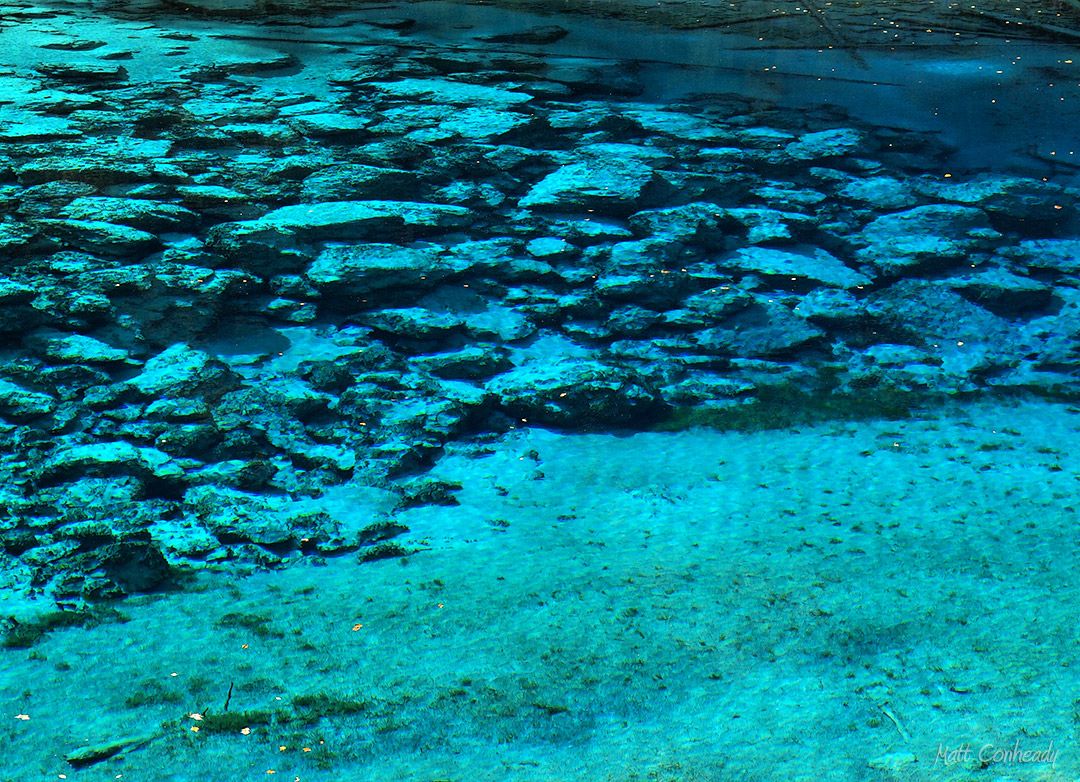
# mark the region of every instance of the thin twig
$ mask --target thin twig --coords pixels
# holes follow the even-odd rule
[[[891,720],[897,729],[904,741],[910,743],[911,741],[911,737],[902,725],[899,720],[892,711],[888,708],[889,704],[885,703],[878,705],[883,714]]]

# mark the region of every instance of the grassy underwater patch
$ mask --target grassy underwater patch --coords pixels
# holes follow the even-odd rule
[[[152,705],[181,704],[185,701],[185,696],[176,690],[168,688],[160,682],[150,679],[142,681],[135,691],[125,699],[125,706],[129,708],[139,708],[143,706]]]
[[[307,694],[294,697],[291,702],[298,719],[304,723],[310,724],[327,717],[349,716],[367,711],[370,703],[361,699],[349,697],[341,697],[320,692],[320,693]]]
[[[827,392],[786,392],[771,393],[763,389],[752,402],[735,403],[721,407],[690,406],[673,408],[669,414],[651,426],[649,430],[660,432],[678,432],[701,428],[748,432],[780,429],[835,420],[897,420],[910,418],[916,410],[933,401],[935,397],[903,391],[880,391],[866,395],[834,394]]]
[[[263,710],[247,710],[241,711],[214,713],[204,713],[198,725],[201,731],[223,733],[239,733],[246,728],[271,725],[279,714],[273,711]]]
[[[54,611],[44,613],[34,619],[19,623],[12,624],[5,634],[0,647],[8,649],[25,649],[33,647],[46,635],[53,631],[73,627],[92,627],[108,622],[126,622],[129,618],[121,612],[111,609],[90,610]]]
[[[214,623],[219,627],[226,628],[237,628],[247,630],[256,636],[262,638],[272,637],[283,638],[285,633],[270,627],[271,617],[263,615],[233,612],[224,615]]]

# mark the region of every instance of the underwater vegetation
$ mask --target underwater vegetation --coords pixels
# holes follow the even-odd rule
[[[91,627],[107,622],[126,622],[129,618],[115,609],[81,610],[46,612],[31,620],[20,622],[10,620],[0,645],[7,649],[25,649],[34,646],[47,634],[56,630],[77,627]]]
[[[231,612],[218,619],[215,624],[219,627],[226,628],[239,628],[247,630],[256,636],[262,638],[272,637],[277,638],[284,638],[284,633],[269,626],[272,620],[268,615],[249,614],[236,612]]]

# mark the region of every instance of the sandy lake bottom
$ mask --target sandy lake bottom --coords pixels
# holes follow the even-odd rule
[[[1076,410],[1044,402],[990,402],[929,412],[919,420],[828,423],[782,431],[562,435],[538,429],[516,432],[487,446],[450,448],[432,475],[461,483],[457,507],[418,507],[400,517],[429,548],[408,558],[359,564],[349,556],[244,578],[204,573],[183,591],[127,601],[119,608],[127,621],[52,633],[32,649],[5,651],[0,689],[5,780],[55,779],[168,781],[273,778],[292,780],[445,780],[1072,779],[1080,770],[1075,752],[1077,607],[1075,508],[1077,458],[1067,449],[1080,424]],[[74,770],[63,758],[74,749],[142,736],[153,740]],[[978,761],[978,750],[986,746],[1044,754]]]

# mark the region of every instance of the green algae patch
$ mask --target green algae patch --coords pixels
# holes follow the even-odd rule
[[[90,765],[107,759],[127,750],[135,749],[144,746],[163,734],[159,732],[140,736],[133,736],[81,747],[68,753],[64,758],[70,765],[76,768]]]
[[[203,714],[198,726],[201,731],[216,733],[239,733],[246,728],[270,725],[275,722],[276,712],[264,710],[247,710],[249,711],[225,712],[218,714]]]
[[[127,697],[124,702],[126,707],[134,709],[149,705],[174,705],[183,703],[185,699],[183,694],[167,687],[155,680],[148,679],[141,682],[137,690]]]
[[[73,627],[93,627],[110,621],[125,622],[129,618],[114,609],[96,610],[54,611],[45,613],[32,620],[21,623],[14,624],[7,630],[0,647],[10,649],[25,649],[33,647],[47,634],[53,631]]]
[[[912,417],[913,413],[935,399],[930,395],[921,396],[901,391],[881,391],[866,395],[832,394],[827,392],[815,393],[796,391],[782,393],[764,389],[752,403],[735,403],[720,406],[676,407],[670,409],[666,417],[652,425],[649,429],[655,432],[682,432],[700,428],[724,431],[754,432],[781,429],[802,425],[811,425],[829,421],[902,420]]]
[[[217,626],[224,628],[236,628],[248,630],[257,637],[264,638],[271,637],[280,638],[284,637],[284,633],[274,629],[269,626],[271,620],[269,616],[236,612],[232,612],[224,615],[216,622]]]
[[[296,713],[295,718],[299,722],[310,724],[323,718],[349,716],[365,712],[370,708],[368,701],[350,697],[342,697],[321,692],[310,694],[300,695],[293,698],[291,702]]]

